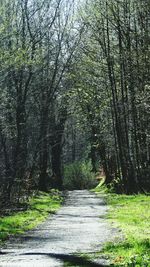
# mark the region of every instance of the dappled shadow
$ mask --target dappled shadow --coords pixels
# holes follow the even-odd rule
[[[26,264],[29,266],[37,266],[51,266],[55,266],[74,267],[100,267],[109,266],[106,259],[99,257],[94,259],[94,253],[98,252],[99,250],[106,241],[111,240],[112,236],[116,236],[116,232],[103,220],[106,216],[107,208],[102,198],[98,199],[89,192],[86,192],[86,196],[82,194],[80,197],[77,193],[79,192],[73,192],[72,194],[68,194],[68,196],[63,207],[53,217],[49,217],[46,221],[31,231],[29,231],[17,239],[10,240],[7,247],[3,249],[4,253],[8,247],[8,254],[1,254],[3,266],[8,262],[10,267],[15,266],[20,266],[19,264]],[[11,266],[11,263],[17,264]],[[25,267],[26,265],[20,265]]]

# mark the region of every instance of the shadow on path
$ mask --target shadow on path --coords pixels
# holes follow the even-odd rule
[[[74,266],[76,265],[80,266],[78,265],[85,267],[107,267],[110,265],[105,265],[94,262],[91,262],[93,261],[86,259],[88,258],[78,256],[76,255],[64,254],[48,253],[25,253],[20,255],[30,255],[30,256],[34,255],[38,255],[42,256],[42,255],[51,257],[52,258],[58,259],[64,262],[65,263],[73,264]]]
[[[40,266],[45,267],[79,266],[86,267],[100,267],[109,266],[106,259],[92,259],[86,256],[86,255],[100,251],[100,250],[106,242],[111,241],[118,235],[118,231],[111,226],[105,218],[108,209],[103,199],[103,196],[99,198],[94,194],[86,190],[81,191],[75,191],[67,192],[67,196],[65,199],[65,203],[55,215],[48,217],[46,221],[34,229],[16,238],[12,237],[0,251],[0,267],[14,267],[19,266],[32,267],[36,267]],[[81,252],[83,256],[80,256],[79,252]]]

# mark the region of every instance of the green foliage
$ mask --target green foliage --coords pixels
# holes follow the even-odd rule
[[[82,162],[75,162],[71,164],[65,166],[64,175],[64,180],[63,184],[65,189],[73,190],[76,189],[90,189],[97,185],[95,174],[92,171],[92,166],[90,161],[88,162],[84,161]]]
[[[104,194],[109,192],[109,190],[107,186],[105,185],[105,181],[104,177],[100,177],[101,179],[99,183],[92,191],[96,193],[103,193]]]
[[[105,184],[105,178],[103,177],[99,177],[100,181],[99,183],[92,191],[98,194],[100,193],[104,195],[107,194],[108,197],[108,194],[111,194],[115,192],[115,189],[114,182],[116,180],[112,180],[114,181],[108,185]]]
[[[4,241],[5,240],[11,235],[21,234],[25,231],[29,230],[33,228],[46,219],[48,215],[57,211],[62,201],[62,197],[60,196],[59,192],[55,190],[54,192],[54,190],[49,193],[45,193],[41,192],[36,196],[31,198],[29,201],[29,207],[26,211],[18,212],[14,213],[9,216],[1,217],[0,220],[0,241]]]
[[[135,267],[148,267],[150,266],[149,263],[150,259],[148,251],[149,251],[150,246],[150,242],[147,240],[143,240],[142,242],[133,240],[132,241],[130,240],[131,241],[127,241],[116,243],[109,243],[107,244],[102,252],[106,253],[112,260],[114,265],[113,266]]]
[[[135,267],[150,267],[150,240],[149,236],[150,222],[150,196],[140,195],[128,196],[124,195],[108,194],[107,197],[107,201],[111,208],[110,209],[108,217],[115,225],[121,228],[124,236],[123,240],[117,241],[113,243],[108,243],[100,253],[107,255],[113,262],[114,266]]]

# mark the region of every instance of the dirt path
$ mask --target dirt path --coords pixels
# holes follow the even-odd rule
[[[98,198],[94,193],[85,190],[83,191],[77,191],[69,192],[64,205],[58,212],[57,214],[47,220],[34,230],[27,232],[24,236],[10,240],[7,244],[6,248],[1,251],[7,254],[3,255],[0,255],[0,267],[21,267],[25,266],[30,267],[59,267],[64,266],[64,262],[67,260],[70,262],[77,262],[80,264],[78,257],[72,257],[73,254],[80,252],[85,253],[99,251],[105,241],[109,241],[117,235],[117,231],[110,226],[104,217],[107,212],[107,207],[102,198]],[[99,264],[91,265],[92,266],[101,266],[99,261]],[[87,262],[85,266],[91,266]]]

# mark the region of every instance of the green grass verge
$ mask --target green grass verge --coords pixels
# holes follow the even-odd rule
[[[28,208],[26,211],[16,212],[8,216],[2,217],[0,219],[0,243],[1,243],[9,238],[10,237],[8,236],[21,234],[28,230],[30,230],[37,226],[40,223],[46,219],[50,213],[54,213],[59,209],[62,202],[62,197],[61,197],[59,192],[54,190],[49,193],[44,193],[40,192],[39,194],[34,197],[30,198]]]
[[[141,194],[129,196],[125,195],[121,195],[106,193],[108,191],[103,187],[105,193],[107,203],[110,207],[108,215],[109,220],[114,223],[115,226],[120,228],[124,237],[122,240],[109,243],[108,242],[100,253],[102,256],[110,258],[113,266],[136,267],[150,267],[150,196],[142,195]]]

